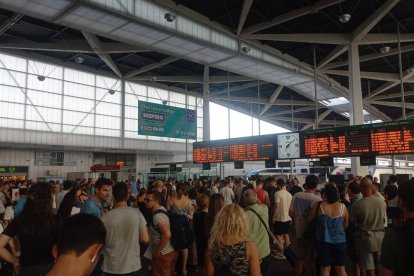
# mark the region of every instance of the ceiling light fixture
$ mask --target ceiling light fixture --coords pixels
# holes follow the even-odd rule
[[[115,90],[111,89],[109,89],[108,92],[110,95],[114,95],[115,94]]]
[[[339,21],[344,24],[348,23],[351,19],[351,15],[347,13],[343,14],[339,16]]]
[[[164,19],[168,22],[173,22],[176,18],[177,17],[173,14],[168,12],[164,14]]]
[[[83,63],[85,59],[81,56],[76,56],[74,59],[76,63],[81,64]]]
[[[245,54],[249,53],[251,49],[250,48],[249,46],[242,46],[241,48],[241,52],[245,53]]]
[[[380,48],[380,53],[383,54],[388,54],[390,52],[391,48],[392,47],[386,46]]]
[[[43,82],[46,78],[46,77],[42,75],[38,75],[37,78],[39,81]]]
[[[167,105],[168,101],[166,100],[162,100],[162,104],[165,105]]]

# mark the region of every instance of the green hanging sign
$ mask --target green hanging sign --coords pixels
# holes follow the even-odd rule
[[[143,135],[176,138],[196,140],[197,126],[197,116],[195,110],[181,108],[141,101],[138,101],[138,134]]]

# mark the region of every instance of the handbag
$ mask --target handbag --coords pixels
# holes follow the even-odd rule
[[[308,225],[304,233],[303,237],[307,240],[314,240],[316,235],[316,231],[317,225],[318,215],[316,215],[311,221]],[[319,201],[317,207],[317,211],[319,211],[320,206],[322,202],[323,201]]]
[[[266,224],[264,221],[257,212],[252,209],[248,208],[245,210],[251,211],[257,216],[265,228],[269,236],[270,244],[271,242],[272,247],[274,246],[279,248],[279,249],[283,251],[284,247],[283,246],[276,238],[270,229]]]

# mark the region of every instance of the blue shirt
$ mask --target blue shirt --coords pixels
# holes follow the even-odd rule
[[[319,214],[317,218],[316,237],[316,241],[323,242],[333,244],[338,244],[345,243],[346,239],[344,225],[344,210],[346,207],[341,203],[340,215],[334,217],[328,216],[325,212],[322,205],[320,207],[321,214]]]
[[[133,180],[130,181],[131,194],[138,194],[138,191],[137,182]]]
[[[83,203],[81,207],[80,213],[85,213],[90,214],[100,219],[102,215],[103,212],[102,207],[93,197],[91,197]]]
[[[27,201],[27,198],[25,197],[21,197],[18,201],[14,209],[15,217],[16,217],[20,215]]]

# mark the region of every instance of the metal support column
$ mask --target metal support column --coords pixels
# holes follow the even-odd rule
[[[229,76],[229,72],[227,72],[227,101],[228,117],[228,137],[230,140],[231,136],[231,123],[230,116],[231,118],[230,105],[230,99]]]
[[[122,148],[124,148],[125,142],[125,104],[126,100],[125,85],[125,79],[120,79],[121,83],[120,89],[121,91],[121,136],[120,134]]]
[[[363,105],[360,70],[359,53],[358,44],[354,43],[350,43],[348,48],[349,62],[349,80],[350,102],[351,106],[350,115],[350,125],[364,124]],[[357,175],[364,176],[368,174],[368,166],[360,166],[359,157],[351,157],[351,167],[352,173]]]
[[[203,85],[203,141],[209,141],[210,139],[210,122],[209,101],[209,66],[205,64],[204,68]]]
[[[392,174],[396,175],[396,168],[395,155],[392,155],[391,158]]]
[[[260,105],[260,84],[258,79],[257,81],[257,85],[258,101],[258,114],[257,112],[258,116],[258,135],[261,135],[260,123],[261,117],[260,112],[261,114]]]
[[[313,56],[314,74],[314,92],[315,110],[315,121],[313,129],[318,129],[319,117],[318,119],[319,114],[318,109],[318,104],[317,85],[317,74],[316,55],[316,49],[317,48],[313,47]]]

